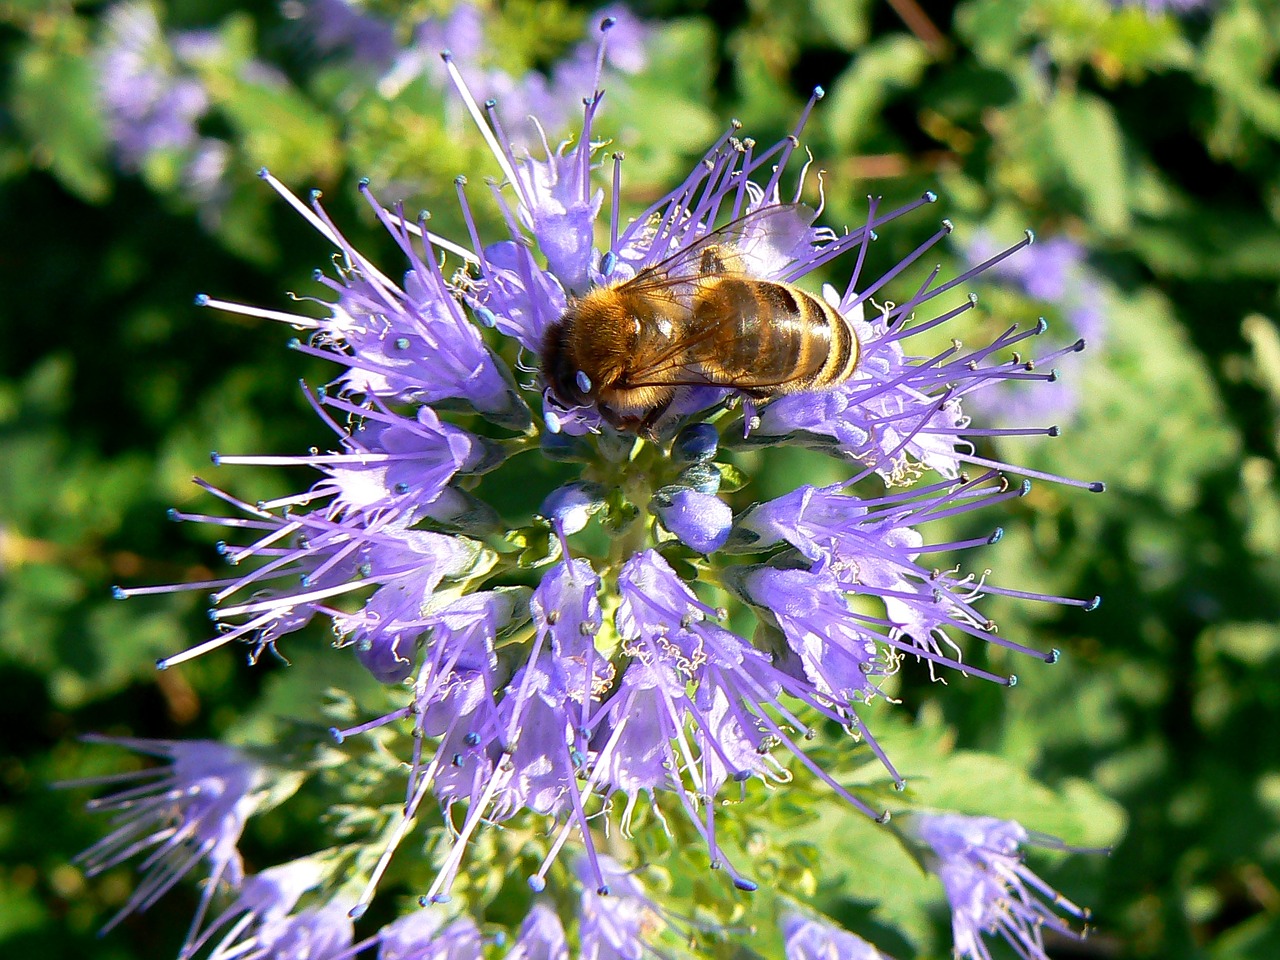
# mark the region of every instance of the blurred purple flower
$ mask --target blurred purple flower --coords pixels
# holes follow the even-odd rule
[[[354,925],[350,915],[351,902],[341,897],[299,909],[298,904],[308,892],[319,888],[328,878],[318,861],[301,859],[264,870],[247,878],[236,899],[181,951],[180,960],[194,956],[221,931],[225,931],[207,955],[205,960],[242,960],[247,957],[275,960],[347,960],[354,937]]]
[[[168,759],[172,765],[60,784],[66,786],[127,785],[113,794],[88,802],[89,811],[110,813],[113,831],[75,858],[91,878],[145,853],[139,866],[144,878],[122,909],[103,928],[108,931],[129,914],[146,910],[203,861],[209,870],[192,931],[200,924],[212,898],[224,883],[233,889],[240,886],[244,878],[243,862],[237,846],[247,820],[262,806],[272,779],[266,767],[233,747],[207,740],[177,741],[98,736],[89,736],[89,742],[121,746],[146,755]]]
[[[863,939],[830,923],[804,915],[794,911],[785,912],[780,923],[783,934],[786,960],[885,960],[884,955]]]
[[[463,916],[448,922],[442,909],[438,907],[426,907],[410,913],[387,925],[376,935],[379,945],[378,960],[474,960],[482,955],[480,932],[471,917]]]
[[[988,275],[1026,296],[1055,307],[1066,327],[1064,334],[1055,323],[1045,341],[1061,346],[1076,338],[1096,348],[1103,346],[1107,337],[1107,304],[1101,281],[1087,264],[1087,250],[1065,236],[1038,239],[1022,256],[999,262]],[[1046,384],[1030,384],[1016,379],[982,387],[967,394],[970,407],[998,425],[1011,427],[1070,420],[1082,399],[1078,385],[1073,378],[1055,379]],[[976,265],[995,253],[995,244],[989,235],[979,234],[964,248],[967,259]]]
[[[925,862],[941,879],[951,908],[955,955],[976,960],[992,960],[983,936],[998,935],[1012,946],[1017,955],[1028,960],[1048,960],[1042,934],[1046,929],[1076,940],[1083,937],[1060,914],[1088,920],[1088,912],[1063,898],[1023,863],[1023,848],[1029,844],[1061,846],[1060,842],[1044,839],[1036,842],[1019,823],[989,817],[924,813],[913,816],[906,829],[908,834],[927,846]]]
[[[161,150],[189,150],[198,140],[197,123],[209,108],[209,99],[198,79],[182,75],[152,5],[144,0],[129,0],[109,8],[104,17],[103,33],[97,55],[100,97],[122,168],[135,173],[151,153]]]
[[[506,955],[505,960],[568,960],[569,956],[563,925],[555,911],[544,902],[535,902],[527,914],[512,950]]]

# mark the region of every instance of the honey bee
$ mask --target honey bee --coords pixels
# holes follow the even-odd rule
[[[541,355],[541,376],[554,395],[566,407],[594,405],[603,419],[619,429],[650,434],[684,387],[723,386],[760,402],[791,393],[829,389],[849,380],[856,368],[861,348],[851,322],[825,300],[786,282],[751,276],[744,254],[749,248],[758,263],[763,257],[784,258],[802,241],[815,213],[801,204],[762,207],[692,243],[668,259],[640,270],[631,280],[592,289],[570,303],[563,316],[546,330]]]

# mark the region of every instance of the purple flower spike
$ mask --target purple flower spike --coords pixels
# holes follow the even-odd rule
[[[928,847],[927,864],[941,879],[952,909],[954,943],[957,956],[978,960],[992,960],[983,936],[997,935],[1009,943],[1021,958],[1048,960],[1042,935],[1046,929],[1075,939],[1083,938],[1057,911],[1087,921],[1089,912],[1060,896],[1023,863],[1022,848],[1034,842],[1023,826],[1013,821],[956,814],[918,814],[908,826],[908,833]],[[1040,845],[1062,846],[1059,841],[1041,840]]]
[[[208,878],[192,928],[192,935],[202,921],[213,895],[224,885],[237,889],[244,880],[243,862],[237,847],[246,822],[265,802],[267,789],[273,781],[267,768],[237,749],[216,742],[200,740],[190,742],[90,736],[90,742],[115,745],[171,761],[170,767],[154,767],[109,778],[61,783],[65,787],[125,782],[134,784],[88,804],[90,810],[112,813],[113,831],[77,857],[88,876],[96,876],[145,851],[143,882],[103,930],[111,929],[129,914],[146,910],[202,861],[208,865]]]
[[[662,917],[630,875],[596,848],[599,836],[629,837],[641,802],[663,823],[674,813],[705,842],[710,867],[743,892],[756,884],[720,837],[724,815],[802,773],[867,816],[887,821],[877,788],[847,787],[821,766],[808,742],[832,728],[849,735],[848,749],[876,756],[897,786],[905,782],[866,725],[885,678],[911,660],[1012,686],[1015,679],[970,665],[966,645],[988,643],[1047,662],[1056,658],[1004,637],[981,609],[987,595],[1092,609],[1097,600],[1032,594],[958,566],[976,555],[983,571],[1002,529],[951,524],[1027,493],[1009,474],[1099,490],[1101,484],[1056,477],[989,458],[985,438],[1051,431],[975,424],[972,401],[1014,384],[1036,391],[1057,378],[1051,367],[1084,344],[1050,345],[1044,323],[1019,323],[968,349],[952,333],[976,304],[957,287],[1029,245],[1030,236],[951,279],[903,276],[952,230],[946,221],[903,262],[864,276],[878,230],[938,200],[932,193],[888,212],[873,197],[865,221],[848,227],[822,221],[821,191],[794,162],[818,89],[787,138],[759,146],[732,123],[679,184],[634,217],[622,197],[623,157],[601,155],[597,131],[605,76],[642,60],[642,25],[619,13],[581,55],[532,78],[513,78],[444,56],[439,69],[454,88],[456,117],[472,117],[502,176],[478,190],[456,180],[464,235],[446,239],[361,191],[403,257],[387,274],[349,244],[317,199],[305,203],[264,171],[263,177],[339,254],[315,316],[196,298],[199,305],[289,324],[305,334],[293,347],[339,365],[332,384],[307,396],[336,441],[304,456],[213,456],[214,465],[307,466],[320,475],[297,492],[256,504],[198,480],[231,516],[173,510],[172,518],[226,529],[217,550],[233,569],[224,577],[182,586],[116,588],[120,599],[187,588],[208,594],[216,636],[161,663],[167,667],[236,640],[256,658],[317,619],[398,701],[336,733],[339,742],[393,723],[412,734],[402,798],[377,858],[352,909],[360,915],[432,797],[449,822],[430,852],[437,869],[422,897],[435,908],[474,886],[463,874],[468,845],[483,829],[546,830],[546,853],[527,883],[541,892],[566,846],[581,852],[583,957],[637,959]],[[768,389],[743,390],[685,363],[658,409],[638,411],[651,384],[630,384],[635,407],[600,405],[596,371],[534,367],[577,300],[660,273],[671,330],[636,306],[630,327],[670,337],[712,283],[709,252],[723,248],[748,278],[802,286],[833,261],[856,261],[844,287],[822,289],[832,323],[843,319],[858,341],[859,359],[834,386],[771,397]],[[758,504],[748,498],[775,445],[827,452],[847,473],[839,484],[799,487]],[[384,960],[478,951],[477,933],[428,911],[381,934]],[[261,880],[252,900],[232,908],[228,947],[270,939],[263,911],[285,923],[298,902]],[[537,907],[513,957],[563,957],[564,935]],[[796,923],[787,935],[797,956],[854,949],[837,934]],[[472,11],[448,21],[461,49],[483,49],[483,25]],[[548,138],[565,120],[563,85],[572,83],[578,128],[564,140]],[[953,345],[931,355],[918,346],[942,333]],[[730,626],[755,621],[750,640]],[[497,491],[502,513],[480,498]]]

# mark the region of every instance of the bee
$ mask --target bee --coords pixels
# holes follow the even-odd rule
[[[541,353],[541,376],[554,395],[566,407],[593,405],[603,419],[618,429],[650,434],[683,388],[707,386],[728,388],[759,402],[795,392],[827,390],[849,380],[858,365],[860,345],[851,322],[825,300],[786,282],[753,277],[746,261],[786,263],[816,214],[799,203],[762,207],[688,245],[668,259],[642,269],[632,279],[593,289],[571,301],[563,316],[547,328]]]

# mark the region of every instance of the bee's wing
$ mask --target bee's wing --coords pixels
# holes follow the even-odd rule
[[[804,204],[780,204],[758,208],[686,245],[667,258],[640,270],[634,278],[620,285],[620,289],[639,294],[649,294],[663,291],[676,296],[691,295],[699,278],[714,275],[747,275],[761,279],[774,279],[785,265],[795,259],[796,252],[806,241],[809,228],[817,213]]]

